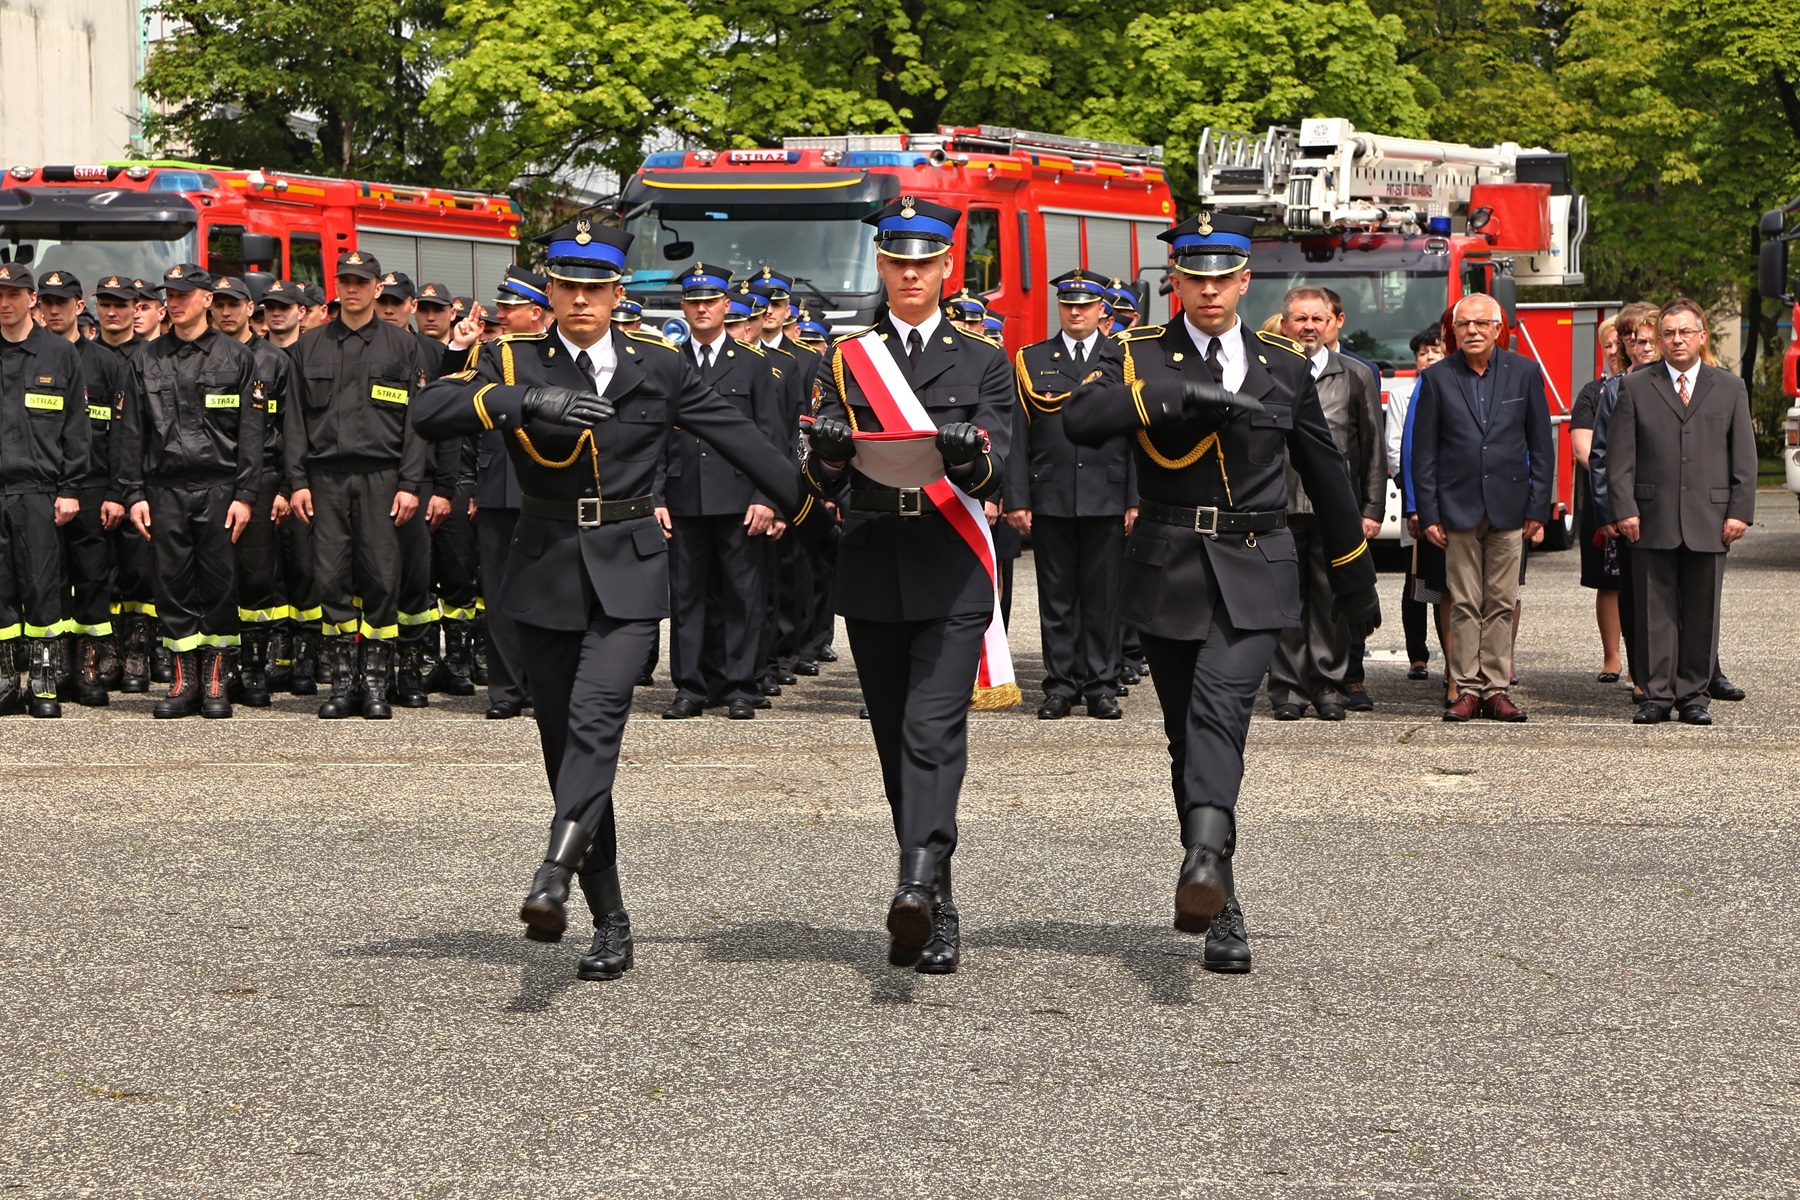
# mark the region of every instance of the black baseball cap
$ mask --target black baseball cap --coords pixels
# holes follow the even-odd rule
[[[0,286],[35,291],[35,282],[33,274],[27,265],[19,263],[0,263]]]
[[[434,305],[444,307],[453,307],[453,299],[450,291],[445,284],[434,282],[427,282],[418,289],[417,299],[420,305]]]
[[[337,261],[336,276],[341,277],[347,276],[373,280],[381,278],[382,273],[378,260],[371,254],[366,254],[360,251],[349,251],[340,255]]]
[[[164,299],[162,286],[155,280],[138,279],[134,278],[133,283],[136,299],[158,303],[162,303]]]
[[[100,282],[94,293],[96,298],[103,297],[129,301],[139,298],[139,293],[134,281],[128,278],[110,274]]]
[[[307,304],[315,307],[327,304],[325,292],[321,284],[310,282],[302,284],[302,293]]]
[[[264,290],[261,302],[265,307],[271,305],[290,306],[299,306],[307,303],[304,293],[304,286],[289,280],[279,279],[269,284]]]
[[[55,269],[39,280],[37,290],[40,297],[67,299],[83,299],[83,291],[79,280],[68,272]]]
[[[248,286],[242,278],[234,276],[222,276],[214,281],[212,289],[216,296],[221,295],[248,301],[253,299]]]
[[[381,277],[382,287],[379,298],[403,301],[416,298],[416,290],[410,276],[403,272],[389,272]]]
[[[165,291],[182,292],[190,292],[198,290],[211,290],[214,284],[213,276],[199,265],[190,263],[180,263],[168,269],[158,282]]]

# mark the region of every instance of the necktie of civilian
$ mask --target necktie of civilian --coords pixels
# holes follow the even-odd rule
[[[1677,376],[1677,387],[1678,397],[1685,408],[1690,404],[1690,395],[1686,376],[1684,372],[1683,374]]]

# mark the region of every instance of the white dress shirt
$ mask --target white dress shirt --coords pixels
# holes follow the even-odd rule
[[[915,329],[919,332],[922,346],[929,345],[932,337],[943,320],[941,312],[934,308],[926,321],[916,326],[909,324],[890,311],[888,317],[900,335],[899,356],[905,356],[907,352],[907,343],[910,332]]]
[[[1322,345],[1316,352],[1309,356],[1312,377],[1316,380],[1320,377],[1327,364],[1330,351],[1329,347]]]
[[[724,350],[729,344],[729,335],[721,329],[717,337],[710,343],[702,342],[696,338],[691,338],[690,343],[693,349],[695,364],[698,369],[716,365]],[[710,359],[701,357],[705,353]]]
[[[1099,337],[1097,330],[1085,339],[1073,339],[1066,330],[1061,335],[1070,356],[1075,358],[1078,346],[1081,352],[1081,358],[1084,364],[1089,364],[1093,363]]]
[[[1221,368],[1223,386],[1230,391],[1240,391],[1247,375],[1247,365],[1241,322],[1234,322],[1233,326],[1219,337],[1218,361]],[[1183,319],[1190,337],[1203,359],[1206,355],[1213,338],[1196,327],[1184,313]]]
[[[584,350],[570,342],[565,334],[559,328],[558,335],[572,362],[579,362],[579,355],[585,352],[589,357],[592,368],[590,375],[593,381],[595,395],[603,395],[616,370],[617,358],[610,335],[604,336],[592,346]]]

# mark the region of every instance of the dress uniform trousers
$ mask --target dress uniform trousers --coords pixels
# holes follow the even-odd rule
[[[674,534],[669,543],[672,612],[671,671],[680,696],[702,704],[757,700],[758,659],[765,612],[763,581],[766,539],[749,537],[740,514],[673,518]],[[716,619],[714,638],[707,638],[708,624]]]
[[[1161,638],[1141,631],[1139,635],[1161,707],[1171,761],[1172,786],[1178,817],[1183,818],[1194,809],[1209,806],[1234,811],[1243,775],[1243,754],[1251,713],[1277,643],[1280,630],[1238,630],[1230,620],[1209,564],[1206,569],[1212,619],[1205,638],[1196,641]]]
[[[265,471],[261,477],[251,519],[236,545],[238,580],[238,605],[240,620],[246,624],[267,628],[292,615],[283,577],[279,531],[271,516],[273,502],[282,488],[279,472]]]
[[[555,821],[575,821],[595,836],[581,869],[583,875],[613,867],[618,849],[612,796],[622,735],[630,712],[634,688],[659,627],[657,620],[618,621],[603,613],[585,570],[580,583],[588,602],[589,626],[583,631],[551,630],[521,622],[517,626],[521,649],[531,666],[531,684],[542,748],[555,803]]]
[[[899,846],[903,849],[927,848],[940,860],[948,858],[958,843],[954,813],[967,768],[967,722],[972,682],[977,676],[989,613],[966,613],[913,622],[885,622],[846,617],[846,627],[870,720]]]
[[[416,642],[424,638],[430,626],[439,619],[432,588],[432,534],[426,516],[427,507],[435,493],[435,487],[429,481],[418,491],[418,507],[414,518],[396,530],[400,562],[396,607],[400,638]]]
[[[1118,612],[1124,557],[1124,532],[1122,516],[1050,517],[1035,515],[1032,528],[1046,695],[1090,699],[1116,695],[1120,654]]]
[[[0,640],[10,641],[19,637],[46,638],[57,635],[64,617],[66,591],[63,566],[63,550],[54,517],[54,496],[48,493],[29,492],[0,495]]]
[[[1288,521],[1298,557],[1302,603],[1302,625],[1281,631],[1269,675],[1269,697],[1272,705],[1345,704],[1352,646],[1348,630],[1332,616],[1334,599],[1329,569],[1316,515],[1309,513],[1290,513]]]
[[[401,564],[400,533],[389,514],[398,488],[398,467],[350,471],[319,466],[311,471],[314,512],[312,539],[316,594],[321,608],[322,631],[325,635],[359,633],[368,640],[393,640],[399,635],[398,606]]]
[[[225,522],[236,488],[230,479],[210,486],[180,485],[150,480],[145,489],[150,511],[156,604],[163,631],[163,644],[174,652],[187,652],[201,645],[224,647],[238,644],[241,629],[236,582],[236,550]]]
[[[799,660],[817,662],[823,651],[830,648],[835,631],[836,614],[832,602],[835,571],[835,558],[832,549],[810,546],[801,547],[809,568],[811,594],[808,614],[797,654]]]
[[[479,508],[475,526],[480,568],[480,578],[486,616],[488,652],[488,696],[491,703],[523,704],[529,702],[530,693],[523,669],[525,660],[519,627],[499,602],[501,585],[505,576],[509,552],[519,515],[518,509]]]
[[[102,506],[109,488],[104,484],[80,488],[76,494],[80,504],[78,514],[60,529],[65,555],[65,568],[71,594],[69,610],[69,632],[105,638],[111,633],[115,575],[113,539],[102,526]]]

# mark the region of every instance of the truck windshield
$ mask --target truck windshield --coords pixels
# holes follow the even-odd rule
[[[56,270],[72,273],[88,291],[109,275],[154,280],[176,263],[200,261],[194,224],[0,221],[0,256],[14,262],[29,263],[38,278]]]
[[[695,261],[730,268],[739,279],[768,265],[829,294],[870,294],[879,288],[871,230],[850,213],[823,217],[820,205],[790,206],[756,205],[706,209],[670,206],[637,217],[626,228],[635,236],[628,262],[632,287],[645,289],[670,284]],[[691,243],[692,249],[673,261],[666,256],[667,248],[678,242]]]
[[[1449,299],[1449,253],[1424,247],[1427,239],[1377,235],[1365,239],[1376,244],[1364,247],[1353,237],[1346,246],[1333,239],[1255,243],[1249,290],[1239,308],[1244,322],[1253,326],[1279,311],[1283,295],[1292,287],[1305,285],[1331,289],[1340,295],[1346,316],[1339,347],[1399,369],[1410,369],[1413,359],[1408,342],[1420,330],[1437,326]]]

